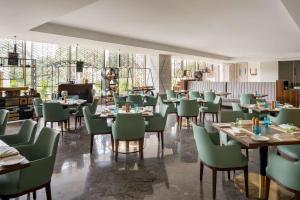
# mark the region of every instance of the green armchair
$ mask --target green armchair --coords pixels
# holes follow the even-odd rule
[[[41,98],[33,98],[33,103],[34,111],[37,121],[37,123],[42,116],[43,118],[43,113],[42,106],[43,102]]]
[[[77,110],[74,114],[75,118],[75,131],[77,128],[77,123],[79,122],[80,127],[81,125],[81,120],[83,116],[83,109],[82,111],[83,106],[81,105],[80,104],[77,108]],[[97,108],[99,99],[94,98],[92,103],[87,103],[84,105],[89,107],[91,113],[94,114],[96,113]]]
[[[126,104],[126,97],[121,97],[117,95],[114,95],[114,101],[115,107],[119,107],[120,108]]]
[[[112,126],[112,131],[113,137],[115,141],[115,159],[117,162],[118,158],[119,141],[126,141],[126,146],[128,146],[128,142],[131,141],[138,141],[139,143],[139,149],[140,159],[143,160],[143,148],[145,129],[145,123],[141,113],[118,113],[116,117],[116,119]]]
[[[183,117],[187,118],[187,121],[189,125],[189,118],[195,119],[194,120],[197,125],[197,117],[199,113],[199,108],[198,104],[196,100],[189,100],[181,99],[179,104],[177,108],[179,120],[179,124],[180,130],[182,127],[182,119]]]
[[[200,122],[201,120],[201,116],[202,118],[203,123],[205,119],[205,114],[209,113],[212,114],[212,118],[214,122],[214,115],[216,116],[216,120],[218,123],[218,114],[220,110],[221,104],[221,98],[220,96],[216,96],[213,102],[211,102],[209,101],[204,104],[204,106],[200,107],[199,112],[200,110]]]
[[[282,124],[289,123],[294,125],[298,127],[300,127],[300,109],[294,109],[282,108],[279,113],[276,117],[270,116],[269,116],[271,121],[276,124]],[[280,146],[277,146],[277,149],[280,154],[285,156],[293,160],[300,160],[300,145],[284,145]]]
[[[232,110],[235,111],[239,111],[243,112],[244,117],[242,117],[246,120],[249,120],[253,118],[254,117],[256,117],[256,115],[252,113],[249,113],[248,109],[242,109],[239,104],[240,103],[232,103]]]
[[[151,106],[153,107],[153,111],[157,110],[156,109],[156,107],[158,100],[158,94],[154,96],[145,96],[146,103],[145,101],[144,106]]]
[[[224,146],[214,145],[210,137],[205,128],[193,124],[193,131],[199,158],[200,160],[200,182],[203,178],[203,171],[204,165],[213,170],[213,180],[212,178],[213,185],[213,199],[217,198],[216,197],[216,191],[217,171],[240,170],[244,170],[245,188],[247,198],[248,196],[248,163],[246,159],[241,152],[241,146],[237,145]]]
[[[46,126],[48,121],[49,122],[51,123],[51,129],[53,126],[53,122],[58,122],[61,126],[61,131],[63,135],[63,126],[64,126],[63,122],[67,123],[68,125],[68,129],[70,124],[69,123],[70,111],[68,108],[64,109],[63,110],[63,106],[60,103],[56,102],[47,102],[43,103],[43,108],[44,126]]]
[[[6,128],[9,114],[9,111],[4,109],[0,109],[0,135],[4,135],[5,133]]]
[[[295,161],[288,160],[272,152],[273,153],[269,153],[268,165],[266,169],[267,176],[266,179],[266,189],[265,198],[266,200],[269,198],[269,194],[270,182],[272,180],[276,182],[280,185],[293,192],[299,195],[300,191],[300,161],[295,162]],[[299,198],[294,198],[297,199]]]
[[[240,99],[240,104],[254,104],[256,103],[256,99],[254,95],[253,94],[243,93],[245,94],[241,94]]]
[[[167,99],[170,100],[172,98],[176,98],[176,92],[175,94],[174,90],[166,90]]]
[[[209,102],[213,102],[215,100],[216,96],[215,92],[209,91],[205,91],[204,94],[204,100]]]
[[[25,120],[20,129],[18,132],[18,133],[6,135],[2,135],[0,136],[0,140],[4,141],[7,144],[11,146],[27,145],[32,144],[34,143],[36,131],[37,129],[37,122],[34,121],[30,119],[26,119],[28,120]]]
[[[199,92],[200,91],[189,91],[189,97],[194,100],[197,100],[197,98],[201,98],[201,96]]]
[[[127,100],[132,106],[136,105],[140,107],[143,107],[144,106],[143,97],[140,95],[134,95],[130,94],[132,95],[128,95],[128,100]]]
[[[87,131],[90,136],[91,136],[90,141],[90,153],[92,154],[94,140],[94,136],[97,135],[102,135],[107,134],[111,135],[111,138],[112,150],[114,150],[114,143],[111,131],[111,129],[107,124],[107,123],[106,119],[93,115],[90,110],[90,107],[86,106],[84,106],[83,109],[83,113]]]
[[[166,99],[166,95],[162,94],[160,96],[159,94],[158,101],[159,107],[161,107],[163,105],[168,105],[169,107],[169,113],[173,113],[177,114],[177,108],[174,103],[170,102],[163,102],[164,99]]]
[[[160,112],[158,113],[154,113],[154,116],[149,117],[147,118],[147,122],[148,122],[145,129],[146,132],[157,132],[159,141],[161,141],[161,148],[164,149],[164,135],[163,135],[167,119],[168,115],[168,105],[162,105],[160,108]]]
[[[28,193],[33,192],[34,196],[34,199],[36,199],[36,191],[42,188],[46,188],[46,195],[48,200],[51,200],[51,188],[50,184],[54,166],[58,143],[59,138],[59,134],[55,130],[48,128],[43,128],[41,131],[37,140],[34,144],[28,145],[18,146],[17,148],[21,154],[27,158],[30,162],[30,166],[21,170],[2,175],[0,177],[0,198],[4,199],[15,198]]]

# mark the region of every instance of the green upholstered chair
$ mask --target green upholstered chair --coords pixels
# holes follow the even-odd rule
[[[182,119],[183,117],[187,118],[187,122],[189,126],[189,120],[190,118],[194,119],[194,120],[197,125],[197,117],[199,113],[199,108],[198,104],[196,100],[189,100],[181,99],[179,105],[177,107],[178,114],[179,120],[179,126],[181,130],[182,124]]]
[[[292,124],[300,128],[300,109],[294,109],[282,108],[276,117],[270,116],[269,116],[271,121],[274,123],[279,124],[283,124],[287,123]]]
[[[270,116],[270,119],[273,123],[278,124],[285,124],[287,123],[292,124],[298,127],[300,127],[300,109],[294,109],[282,108],[279,113],[276,117]],[[277,149],[280,154],[290,158],[290,159],[295,160],[300,160],[300,145],[283,145],[281,146],[277,146]]]
[[[34,112],[37,120],[38,122],[40,118],[43,117],[42,104],[43,102],[41,98],[33,98],[33,102]]]
[[[83,116],[83,109],[82,111],[83,106],[81,105],[80,104],[77,108],[77,110],[74,114],[75,118],[75,129],[77,129],[77,123],[79,122],[80,127],[81,125],[81,120]],[[95,98],[94,98],[92,103],[86,103],[85,106],[89,107],[91,113],[94,114],[96,113],[97,108],[99,99]]]
[[[256,99],[254,95],[253,94],[243,93],[245,94],[241,94],[240,99],[240,104],[254,104],[256,103]]]
[[[114,102],[115,106],[120,108],[126,104],[126,97],[125,96],[123,97],[117,96],[119,95],[114,95]]]
[[[172,98],[176,98],[176,92],[175,94],[174,90],[166,90],[167,99],[170,100]]]
[[[253,118],[253,117],[257,117],[258,116],[253,113],[249,113],[248,109],[242,109],[239,104],[240,103],[232,103],[232,110],[235,111],[242,111],[244,115],[244,117],[242,117],[246,120],[249,120]]]
[[[200,181],[202,181],[203,175],[203,169],[204,165],[212,169],[213,173],[213,199],[217,198],[216,197],[216,189],[217,171],[240,170],[244,170],[245,186],[246,195],[248,198],[248,162],[244,155],[241,152],[241,148],[239,145],[221,146],[213,144],[210,137],[205,128],[193,124],[193,131],[199,158],[200,160]]]
[[[204,94],[204,100],[209,102],[213,102],[215,100],[216,96],[215,92],[209,91],[205,91]]]
[[[146,103],[145,101],[144,106],[151,106],[153,107],[153,111],[157,110],[156,109],[156,107],[158,100],[158,94],[154,96],[145,96]]]
[[[200,122],[201,120],[201,116],[202,118],[203,123],[205,119],[205,114],[210,113],[208,114],[212,114],[212,118],[214,122],[214,116],[216,116],[216,120],[218,123],[218,114],[220,110],[221,102],[221,98],[220,96],[216,96],[213,102],[207,101],[209,102],[204,103],[204,106],[200,107],[199,112],[200,110]]]
[[[272,152],[273,153],[269,153],[268,165],[266,169],[267,176],[266,181],[266,193],[265,199],[268,199],[269,195],[270,181],[272,180],[276,182],[280,185],[293,192],[298,196],[293,199],[298,199],[299,195],[300,191],[300,161],[295,162],[282,157]]]
[[[150,117],[147,118],[147,122],[148,122],[145,129],[146,132],[157,132],[158,138],[160,142],[161,140],[161,144],[162,150],[164,147],[164,135],[163,135],[167,119],[168,115],[168,105],[164,105],[160,106],[160,112],[158,113],[154,113],[154,115]]]
[[[51,129],[53,126],[53,122],[58,122],[61,126],[61,130],[63,135],[63,130],[64,122],[68,124],[68,128],[70,127],[69,124],[70,111],[68,108],[64,109],[62,105],[60,103],[56,102],[46,102],[44,103],[43,104],[43,108],[44,126],[46,126],[48,121],[49,122],[51,123]]]
[[[163,105],[167,105],[169,106],[168,110],[169,108],[169,113],[173,113],[177,114],[177,108],[174,103],[170,102],[165,102],[162,100],[167,99],[166,96],[167,95],[161,94],[160,94],[158,98],[158,103],[160,107]]]
[[[34,121],[30,119],[28,119],[24,121],[20,129],[17,133],[13,134],[3,135],[0,136],[0,140],[4,141],[7,144],[11,146],[25,145],[29,144],[33,144],[35,139],[35,136],[37,128],[37,122]]]
[[[131,141],[138,141],[139,143],[139,150],[140,158],[143,159],[143,148],[145,129],[145,123],[141,113],[118,113],[114,122],[112,126],[112,131],[113,137],[115,141],[115,159],[117,162],[118,156],[119,141],[126,141],[126,146],[128,146],[128,142]]]
[[[50,184],[54,166],[58,143],[59,138],[59,134],[53,129],[47,128],[43,128],[41,131],[37,140],[34,144],[28,145],[18,146],[17,148],[21,154],[27,158],[30,162],[30,166],[21,170],[2,175],[0,177],[0,198],[4,199],[15,198],[19,196],[33,192],[34,196],[34,199],[36,199],[36,191],[42,188],[46,188],[46,195],[48,200],[51,200],[51,188]]]
[[[197,98],[201,98],[201,96],[199,92],[200,91],[189,91],[189,97],[194,100],[197,100]]]
[[[4,135],[5,133],[6,128],[9,114],[9,111],[4,109],[0,109],[0,135]]]
[[[127,103],[128,101],[132,106],[137,105],[140,107],[143,107],[144,103],[143,101],[143,97],[140,95],[128,95]]]
[[[114,143],[111,131],[111,127],[108,126],[107,123],[106,119],[102,118],[101,118],[98,116],[93,115],[90,110],[90,107],[88,106],[84,106],[83,109],[83,113],[87,131],[91,138],[90,139],[90,153],[92,154],[94,140],[94,136],[97,135],[102,135],[107,134],[111,135],[111,140],[112,148],[114,151]]]

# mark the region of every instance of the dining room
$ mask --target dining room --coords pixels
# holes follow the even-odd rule
[[[162,199],[202,199],[260,199],[279,200],[300,199],[300,38],[298,9],[300,2],[288,0],[259,0],[249,1],[227,0],[165,0],[161,1],[131,0],[115,1],[103,0],[67,1],[63,0],[41,1],[2,1],[2,16],[0,20],[0,199],[94,200],[99,199]]]

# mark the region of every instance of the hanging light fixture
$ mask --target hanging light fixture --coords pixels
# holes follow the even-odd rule
[[[78,61],[77,57],[78,59],[78,45],[77,43],[76,50],[76,72],[78,73],[82,73],[83,71],[83,66],[84,62],[80,60]]]
[[[18,58],[17,47],[16,40],[16,36],[14,36],[14,48],[13,52],[8,52],[8,65],[12,65],[17,66],[18,64],[18,60],[19,62]]]

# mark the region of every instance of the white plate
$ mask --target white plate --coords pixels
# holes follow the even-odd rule
[[[0,165],[5,166],[9,166],[18,164],[25,160],[25,159],[26,158],[21,155],[15,155],[17,156],[12,156],[1,159],[0,160]]]
[[[269,138],[264,136],[259,136],[258,135],[250,137],[253,138],[251,139],[255,141],[264,142],[269,141]]]

